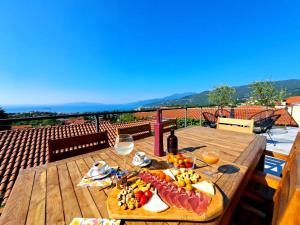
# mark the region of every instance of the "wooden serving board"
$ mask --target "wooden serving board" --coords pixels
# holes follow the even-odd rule
[[[109,215],[109,218],[116,219],[120,219],[143,220],[165,220],[172,221],[170,220],[183,221],[206,221],[211,220],[215,218],[220,215],[223,211],[223,197],[220,191],[216,185],[215,186],[216,194],[212,197],[210,205],[208,207],[207,211],[200,216],[193,212],[188,211],[184,209],[179,209],[175,207],[170,207],[166,210],[162,212],[156,213],[158,212],[150,212],[145,210],[141,207],[133,210],[122,210],[118,205],[117,195],[121,192],[116,187],[110,191],[108,196],[107,203],[107,207]]]

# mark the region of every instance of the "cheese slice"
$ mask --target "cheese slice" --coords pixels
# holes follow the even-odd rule
[[[161,200],[156,191],[154,191],[152,196],[150,200],[143,206],[143,210],[144,209],[151,212],[161,212],[166,210],[170,207],[168,205]]]
[[[195,188],[206,193],[207,193],[211,195],[215,195],[215,189],[213,184],[207,181],[204,181],[191,185]]]
[[[163,171],[166,175],[170,176],[173,180],[176,180],[174,175],[173,171],[169,170],[171,169],[167,169]]]

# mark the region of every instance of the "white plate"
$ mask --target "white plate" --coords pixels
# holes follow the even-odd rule
[[[151,163],[151,159],[150,159],[146,157],[145,158],[145,159],[143,163],[141,164],[136,164],[133,160],[132,163],[135,167],[136,166],[144,167],[149,165]]]
[[[110,166],[104,174],[94,175],[94,177],[91,173],[92,170],[88,170],[90,171],[86,174],[90,177],[92,178],[90,179],[100,179],[104,178],[110,174],[112,170],[112,169]]]

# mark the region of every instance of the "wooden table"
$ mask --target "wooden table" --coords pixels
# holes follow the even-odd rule
[[[0,224],[40,224],[69,224],[73,217],[99,217],[108,218],[106,203],[107,196],[110,190],[106,189],[101,191],[97,188],[78,187],[77,185],[95,160],[105,160],[111,165],[123,166],[123,158],[116,154],[112,147],[91,153],[47,164],[43,166],[24,170],[19,175],[0,219]],[[218,174],[214,179],[224,194],[225,209],[223,215],[212,221],[204,224],[226,224],[235,208],[241,194],[249,179],[251,174],[257,165],[266,145],[266,140],[263,136],[211,129],[197,126],[178,130],[177,129],[176,134],[178,138],[180,148],[189,148],[196,149],[194,153],[196,157],[201,157],[201,152],[203,149],[219,151],[221,157],[217,166],[228,164],[236,166],[239,170],[233,173]],[[154,137],[149,137],[135,142],[135,149],[130,156],[132,156],[136,150],[141,150],[145,152],[155,160],[152,166],[156,167],[162,164],[158,162],[165,159],[153,156],[153,149]],[[179,224],[179,222],[155,221],[126,221],[126,224]],[[200,173],[208,167],[197,169]],[[193,224],[190,222],[180,222],[180,224]],[[164,135],[165,140],[168,133]]]

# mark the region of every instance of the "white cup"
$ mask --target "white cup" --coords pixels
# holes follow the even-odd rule
[[[92,168],[92,175],[101,175],[106,173],[108,169],[108,164],[104,161],[98,161],[96,162],[95,162]]]
[[[147,155],[143,152],[140,151],[136,153],[133,159],[136,164],[142,164],[144,161],[146,156]]]

